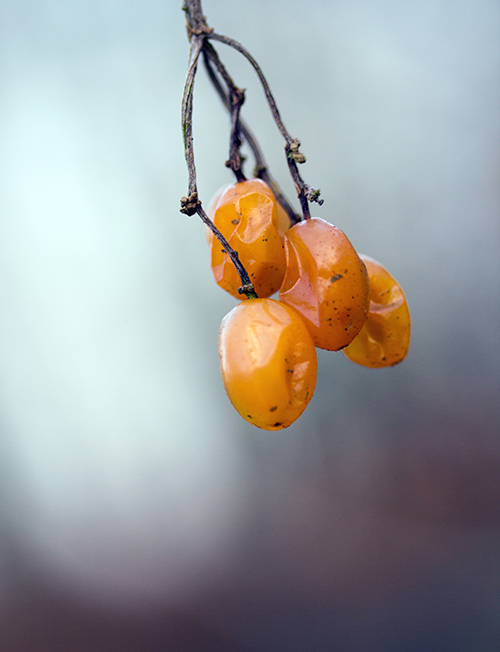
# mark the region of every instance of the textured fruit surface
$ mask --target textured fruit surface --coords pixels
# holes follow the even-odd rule
[[[222,321],[219,337],[219,353],[222,377],[227,394],[234,407],[245,420],[258,427],[267,430],[278,430],[289,426],[302,414],[312,397],[316,385],[317,359],[313,341],[302,319],[296,311],[275,299],[249,299],[239,304]]]
[[[369,303],[369,289],[366,268],[347,237],[340,229],[319,218],[311,218],[297,224],[287,231],[284,237],[287,269],[280,291],[279,299],[297,310],[303,318],[317,347],[329,350],[338,350],[348,345],[360,332],[366,320]]]
[[[285,232],[289,229],[291,225],[290,223],[290,219],[287,213],[278,201],[276,199],[277,209],[277,220],[276,225],[279,235],[283,239]]]
[[[276,228],[281,238],[283,239],[284,233],[291,227],[290,219],[287,213],[278,201],[276,199],[277,215]],[[215,193],[210,202],[206,211],[211,220],[213,221],[218,202],[223,193],[231,187],[226,185],[222,187]],[[206,226],[206,237],[209,245],[210,245],[214,236],[211,230]],[[259,188],[273,193],[264,181],[264,185]]]
[[[277,203],[271,189],[261,179],[252,179],[229,186],[221,194],[216,204],[213,215],[214,223],[237,253],[251,280],[259,297],[268,297],[279,289],[285,272],[285,257],[283,245],[279,232],[280,224]],[[217,284],[239,300],[246,297],[238,293],[238,289],[241,285],[241,280],[231,260],[215,237],[211,236],[210,241],[212,271]]]
[[[360,333],[354,340],[343,352],[352,362],[368,367],[377,368],[395,365],[404,359],[408,351],[410,340],[411,321],[407,302],[401,287],[380,263],[366,256],[361,255],[368,272],[370,291],[370,303],[367,320]]]

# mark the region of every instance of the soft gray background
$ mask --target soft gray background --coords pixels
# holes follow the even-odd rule
[[[64,0],[0,0],[0,648],[6,652],[212,651],[249,652],[411,651],[496,652],[500,647],[500,426],[499,420],[500,234],[500,6],[496,0],[272,0],[204,0],[209,24],[243,42],[260,62],[272,86],[284,120],[309,160],[301,169],[308,183],[322,189],[326,205],[313,211],[344,229],[359,250],[383,261],[405,288],[414,320],[410,357],[400,367],[379,372],[356,367],[340,355],[321,352],[317,394],[300,421],[284,432],[264,433],[243,422],[230,406],[220,382],[216,345],[219,322],[235,301],[213,285],[202,223],[178,213],[179,199],[188,189],[178,114],[188,54],[181,0]],[[202,200],[232,179],[225,166],[228,121],[201,68],[195,91],[195,147]],[[280,140],[249,66],[222,45],[218,48],[248,98],[244,113],[257,134],[275,175],[292,197]]]

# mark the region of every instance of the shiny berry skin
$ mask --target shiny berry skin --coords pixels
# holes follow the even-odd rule
[[[345,234],[338,228],[319,218],[310,218],[295,225],[285,233],[284,239],[287,267],[279,295],[279,300],[299,311],[318,348],[337,351],[348,345],[358,334],[366,321],[369,303],[369,289],[366,268]]]
[[[367,256],[361,255],[368,272],[370,288],[370,303],[367,320],[360,333],[349,346],[342,351],[351,361],[367,367],[378,368],[392,366],[402,361],[408,352],[410,341],[411,320],[406,298],[400,286],[381,264]]]
[[[227,187],[218,199],[213,216],[214,223],[227,240],[232,248],[237,251],[241,262],[247,271],[259,297],[267,298],[279,289],[285,272],[285,256],[282,240],[278,231],[279,225],[277,202],[270,188],[261,179],[251,179]],[[232,262],[216,238],[212,236],[210,240],[212,271],[217,284],[238,299],[245,299],[245,295],[238,294],[238,289],[241,285],[241,280]]]
[[[299,314],[291,308],[276,300],[258,298],[242,302],[223,318],[219,335],[219,354],[222,378],[229,399],[240,415],[251,424],[266,430],[279,430],[290,426],[303,412],[311,399],[315,389],[317,370],[317,358],[313,341]]]
[[[290,219],[287,213],[278,201],[276,199],[277,209],[277,220],[276,227],[281,238],[283,239],[285,232],[289,229],[291,225],[290,223]]]
[[[277,218],[276,227],[279,234],[282,239],[284,234],[291,226],[289,217],[287,213],[280,203],[276,199],[277,213]],[[210,201],[207,210],[207,214],[213,222],[214,215],[220,198],[226,190],[227,190],[232,186],[223,186],[216,192]],[[212,231],[206,226],[206,236],[208,244],[210,245],[213,237],[214,237]],[[265,183],[266,188],[269,190],[271,189]]]

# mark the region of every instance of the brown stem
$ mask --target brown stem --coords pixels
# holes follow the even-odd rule
[[[189,40],[191,41],[193,35],[209,34],[213,29],[209,27],[206,21],[206,18],[203,14],[201,4],[201,0],[185,0],[182,8],[186,15],[186,27]]]
[[[242,264],[236,251],[232,249],[228,242],[220,232],[199,204],[196,210],[197,213],[205,224],[213,233],[217,238],[226,252],[230,257],[240,277],[242,285],[237,291],[241,294],[245,294],[249,298],[257,298],[256,292],[248,274]]]
[[[189,176],[188,193],[190,196],[197,191],[196,172],[193,143],[192,128],[193,96],[194,83],[197,70],[197,66],[199,58],[203,45],[203,38],[197,35],[191,42],[190,57],[181,106],[182,116],[182,128],[184,141],[185,155]]]
[[[256,161],[256,173],[269,184],[274,193],[289,215],[291,222],[297,222],[298,218],[268,171],[264,159],[255,139],[240,117],[241,107],[244,101],[244,92],[235,85],[219,58],[209,39],[224,43],[241,53],[252,65],[260,80],[275,122],[285,140],[285,148],[289,169],[296,188],[304,219],[310,218],[308,201],[322,202],[319,198],[319,190],[315,190],[304,183],[298,171],[297,164],[305,162],[305,157],[300,153],[298,140],[292,138],[284,126],[275,101],[268,83],[256,61],[244,47],[233,39],[214,33],[207,23],[202,11],[201,0],[184,0],[183,10],[186,14],[186,23],[189,39],[191,43],[190,57],[182,101],[182,126],[186,161],[189,175],[188,196],[181,199],[181,212],[190,215],[197,213],[218,239],[230,257],[238,272],[242,283],[238,291],[250,298],[257,298],[255,290],[245,269],[238,256],[204,211],[198,198],[192,129],[193,95],[194,83],[200,54],[203,52],[206,67],[213,84],[231,114],[230,157],[228,163],[239,181],[245,179],[241,169],[241,160],[239,149],[241,145],[240,134],[246,139],[254,154]],[[227,93],[219,81],[212,65],[214,65],[227,86]]]
[[[277,105],[266,78],[257,62],[244,46],[232,38],[212,32],[207,35],[207,39],[214,40],[225,44],[231,47],[243,55],[250,63],[258,76],[264,91],[267,101],[275,122],[278,128],[285,140],[285,148],[288,164],[297,192],[303,215],[303,219],[309,219],[310,215],[308,201],[315,201],[322,204],[322,200],[319,200],[320,191],[309,187],[302,179],[296,164],[305,162],[306,158],[299,150],[300,143],[289,134],[282,121]]]
[[[239,52],[250,62],[258,76],[263,88],[267,100],[274,119],[277,126],[287,143],[291,143],[293,139],[286,129],[283,123],[276,103],[267,81],[260,67],[257,62],[249,52],[238,42],[231,38],[212,32],[207,38],[226,44]]]
[[[202,52],[205,41],[205,36],[210,30],[202,13],[200,0],[185,0],[184,8],[187,17],[188,33],[191,42],[190,57],[182,101],[182,127],[186,160],[189,178],[188,189],[188,196],[181,198],[181,212],[188,215],[198,214],[202,220],[212,231],[230,257],[240,277],[242,285],[238,291],[250,298],[258,298],[247,272],[239,259],[237,252],[232,249],[228,242],[206,214],[198,197],[192,130],[193,96],[194,83],[200,54]]]
[[[240,89],[236,89],[230,96],[231,128],[230,141],[229,158],[225,165],[232,170],[236,177],[237,182],[245,181],[246,179],[242,171],[242,159],[240,155],[241,140],[240,139],[240,113],[245,97],[244,91]]]
[[[278,201],[288,215],[291,225],[299,222],[301,218],[297,215],[295,211],[277,183],[270,173],[262,152],[254,136],[244,120],[240,118],[239,123],[241,134],[248,144],[252,152],[255,159],[254,173],[255,177],[260,178],[267,183]],[[204,59],[204,63],[211,82],[227,110],[231,112],[231,104],[229,98],[229,93],[231,89],[236,87],[226,68],[220,60],[217,52],[209,42],[203,50]],[[228,87],[228,92],[225,91],[212,65],[215,65],[219,74],[223,77],[224,81]]]
[[[219,83],[219,87],[224,95],[224,103],[231,115],[231,128],[229,158],[225,165],[234,172],[237,182],[245,181],[246,179],[242,171],[242,159],[240,155],[241,139],[240,141],[241,123],[240,112],[245,99],[245,91],[236,86],[219,57],[214,47],[206,39],[204,47],[204,60],[207,70],[211,60],[226,84],[228,90],[226,94]],[[210,72],[215,76],[213,69]]]

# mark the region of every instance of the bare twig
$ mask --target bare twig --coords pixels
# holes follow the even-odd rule
[[[262,85],[271,111],[276,124],[278,127],[286,142],[290,144],[293,140],[283,124],[278,108],[268,83],[260,67],[257,62],[249,52],[238,42],[231,38],[213,32],[207,37],[209,38],[225,44],[240,52],[251,64],[257,74]]]
[[[254,175],[266,182],[271,189],[277,200],[281,205],[289,217],[291,225],[295,224],[301,219],[296,213],[288,200],[281,190],[278,184],[269,172],[268,167],[261,150],[256,140],[251,131],[244,121],[240,117],[239,121],[240,131],[241,135],[248,144],[252,152],[255,159]],[[204,62],[209,77],[215,89],[219,95],[225,107],[231,112],[231,106],[228,93],[224,89],[213,67],[214,63],[229,89],[235,86],[233,81],[221,61],[215,49],[209,42],[203,50]]]
[[[225,165],[230,168],[234,173],[238,182],[247,180],[241,169],[242,163],[242,159],[240,155],[241,140],[240,139],[240,113],[245,97],[244,89],[235,89],[230,96],[231,126],[230,145],[229,158]]]
[[[197,35],[191,42],[190,58],[182,100],[182,128],[184,141],[185,155],[189,177],[188,194],[190,196],[197,191],[196,170],[194,156],[192,129],[193,93],[198,61],[203,45],[203,38]]]
[[[320,191],[310,188],[302,179],[298,169],[297,165],[305,162],[306,158],[299,150],[300,144],[298,140],[293,138],[284,125],[275,100],[268,83],[258,63],[242,44],[232,38],[212,32],[207,35],[207,39],[214,40],[226,44],[242,54],[251,64],[260,80],[265,95],[274,120],[280,132],[285,140],[285,150],[289,169],[296,188],[298,198],[301,205],[304,220],[310,217],[308,201],[316,201],[321,205],[323,202],[319,199]]]
[[[245,294],[248,298],[258,298],[247,272],[239,259],[237,252],[233,250],[225,238],[206,214],[198,197],[192,130],[193,96],[194,84],[199,58],[204,46],[206,35],[211,32],[201,11],[201,0],[185,0],[184,8],[186,15],[188,35],[191,42],[190,57],[182,101],[182,128],[184,141],[185,155],[189,175],[188,196],[181,198],[181,212],[190,215],[198,214],[202,220],[212,231],[230,257],[240,277],[242,285],[239,289],[240,294]],[[242,100],[238,106],[236,103],[234,137],[238,140],[238,118]]]
[[[227,45],[241,53],[250,63],[258,75],[275,122],[285,141],[285,150],[289,169],[296,188],[304,219],[308,219],[310,215],[308,201],[322,202],[319,198],[319,192],[304,183],[298,171],[298,164],[305,162],[305,157],[299,150],[300,143],[289,134],[284,125],[268,83],[255,59],[242,45],[233,39],[216,33],[208,25],[201,6],[201,0],[184,0],[183,10],[186,14],[186,22],[188,37],[191,43],[190,57],[182,101],[182,127],[186,160],[189,178],[188,195],[181,199],[181,212],[190,215],[197,213],[205,224],[209,227],[229,255],[239,274],[242,284],[239,292],[250,298],[257,296],[248,275],[237,254],[204,211],[198,196],[192,129],[193,97],[194,85],[200,54],[203,53],[205,65],[212,83],[231,115],[231,130],[228,166],[232,169],[238,182],[245,179],[242,170],[242,158],[240,154],[241,137],[246,140],[255,157],[255,173],[267,183],[289,216],[291,224],[300,220],[270,174],[261,151],[253,135],[240,117],[241,108],[244,101],[244,91],[236,86],[219,57],[210,41],[217,41]],[[218,76],[225,84],[226,90]]]
[[[186,14],[186,28],[188,33],[188,37],[191,42],[193,35],[201,35],[210,33],[213,29],[209,27],[206,21],[206,18],[203,14],[201,4],[201,0],[185,0],[182,8]]]

